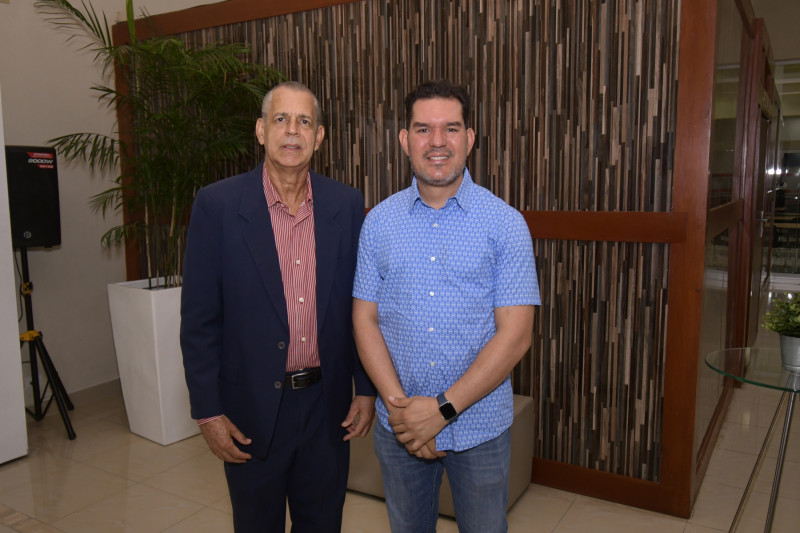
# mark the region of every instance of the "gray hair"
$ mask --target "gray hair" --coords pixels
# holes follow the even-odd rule
[[[267,111],[271,105],[273,92],[277,89],[284,87],[296,91],[305,92],[313,96],[315,119],[318,125],[322,124],[322,109],[318,99],[312,91],[305,85],[296,81],[286,81],[275,86],[267,92],[263,99],[261,108],[262,118],[266,118]]]

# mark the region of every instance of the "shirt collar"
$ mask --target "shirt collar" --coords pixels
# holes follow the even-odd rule
[[[266,166],[263,166],[262,175],[263,187],[268,207],[271,208],[276,204],[282,202],[270,179]],[[306,178],[306,196],[304,201],[311,207],[313,204],[313,196],[310,175],[310,171]]]
[[[474,183],[467,168],[465,168],[462,181],[455,195],[451,197],[463,211],[468,212]],[[410,189],[408,210],[412,211],[417,202],[424,204],[424,202],[420,195],[416,176],[414,176]]]

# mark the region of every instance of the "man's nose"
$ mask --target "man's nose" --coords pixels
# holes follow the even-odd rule
[[[430,144],[433,146],[443,146],[446,144],[445,135],[442,129],[434,128],[431,133],[430,140]]]

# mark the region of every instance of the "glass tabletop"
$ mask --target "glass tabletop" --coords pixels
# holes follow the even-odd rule
[[[792,371],[782,368],[780,349],[770,348],[730,348],[709,353],[705,359],[706,364],[713,370],[733,379],[758,386],[792,392],[800,392],[800,372]]]

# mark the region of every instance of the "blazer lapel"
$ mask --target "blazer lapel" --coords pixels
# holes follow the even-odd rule
[[[287,310],[282,280],[280,272],[280,265],[274,235],[263,189],[262,178],[262,165],[251,173],[243,190],[239,213],[240,217],[245,220],[243,235],[257,269],[262,282],[279,317],[287,332],[289,331]]]
[[[314,214],[316,257],[317,310],[318,330],[322,326],[337,268],[338,249],[342,230],[336,219],[341,209],[336,200],[336,196],[328,193],[325,181],[312,171],[311,180],[314,197]]]

